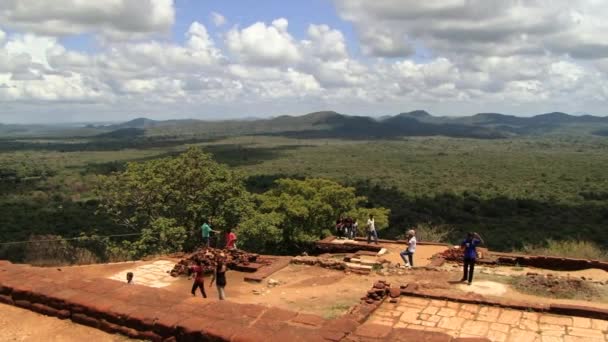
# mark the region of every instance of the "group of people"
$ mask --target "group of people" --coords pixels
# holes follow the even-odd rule
[[[478,245],[485,243],[478,233],[474,232],[470,232],[461,243],[460,247],[463,249],[463,276],[460,281],[465,282],[471,285],[473,278],[474,270],[478,254],[476,249]],[[399,254],[404,262],[405,267],[410,268],[414,266],[414,256],[416,249],[417,242],[415,230],[411,229],[406,232],[406,243],[407,247]],[[369,237],[368,242],[369,244]]]
[[[356,235],[358,227],[358,223],[357,219],[354,219],[350,217],[341,217],[336,220],[336,224],[335,226],[338,239],[339,238],[344,238],[353,239]]]
[[[201,227],[202,235],[203,245],[207,247],[211,247],[211,233],[218,234],[222,232],[215,230],[211,229],[211,220],[206,220]],[[236,248],[237,237],[234,231],[230,227],[225,234],[225,248],[230,250]],[[217,240],[215,245],[218,245]]]
[[[226,275],[227,268],[226,263],[226,257],[224,253],[220,253],[216,258],[215,262],[216,266],[213,273],[209,286],[213,286],[214,281],[215,282],[220,301],[225,299]],[[196,290],[199,289],[203,298],[207,298],[204,283],[204,269],[200,260],[198,260],[196,265],[190,267],[189,272],[194,279],[191,291],[192,296],[196,296]],[[211,233],[218,234],[222,232],[211,229],[211,220],[206,220],[201,227],[203,246],[211,247]],[[235,232],[230,228],[226,230],[225,237],[225,242],[224,249],[231,250],[236,248],[237,237]],[[214,245],[218,246],[218,240]]]
[[[337,219],[335,227],[337,236],[340,239],[344,238],[353,239],[356,237],[358,230],[359,225],[358,220],[350,217],[342,217]],[[378,245],[378,237],[375,225],[374,215],[370,214],[366,224],[367,243],[371,243],[372,239]]]
[[[226,276],[227,268],[225,262],[226,256],[222,253],[216,257],[216,265],[209,286],[213,286],[214,281],[215,282],[220,301],[225,299],[225,286],[227,285]],[[204,283],[204,269],[200,259],[196,265],[190,267],[190,271],[194,278],[194,281],[192,286],[191,293],[194,297],[196,294],[196,290],[199,289],[203,298],[207,298]]]

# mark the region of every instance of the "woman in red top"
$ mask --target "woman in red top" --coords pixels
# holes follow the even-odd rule
[[[229,228],[227,231],[226,238],[226,249],[231,250],[236,248],[236,242],[237,238],[235,233]]]
[[[191,291],[192,295],[195,296],[196,290],[199,287],[203,297],[203,298],[207,298],[207,296],[205,292],[204,283],[204,270],[201,262],[199,259],[196,266],[192,266],[190,267],[190,271],[195,273],[195,277],[193,285]]]

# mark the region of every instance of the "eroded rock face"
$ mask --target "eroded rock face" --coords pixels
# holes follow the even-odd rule
[[[250,253],[236,249],[233,250],[219,249],[208,247],[204,247],[188,255],[178,262],[170,272],[171,276],[176,277],[182,275],[188,275],[189,267],[196,265],[198,261],[200,261],[205,272],[209,273],[213,272],[216,266],[216,261],[218,256],[223,255],[225,258],[225,262],[228,268],[234,268],[240,265],[246,265],[261,261],[258,254]]]

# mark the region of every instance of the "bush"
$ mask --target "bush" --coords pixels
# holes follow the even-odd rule
[[[552,256],[583,259],[602,260],[608,260],[608,254],[594,243],[593,242],[577,240],[548,240],[542,245],[524,245],[520,252],[527,254]]]
[[[430,223],[418,223],[414,228],[418,241],[424,242],[449,243],[448,237],[452,234],[453,230],[452,228],[444,225],[434,225]]]

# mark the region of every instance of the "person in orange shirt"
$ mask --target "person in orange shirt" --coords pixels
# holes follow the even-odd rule
[[[233,233],[231,228],[230,227],[227,231],[226,236],[226,246],[225,248],[229,250],[236,249],[236,245],[237,237],[235,233],[234,232]]]

